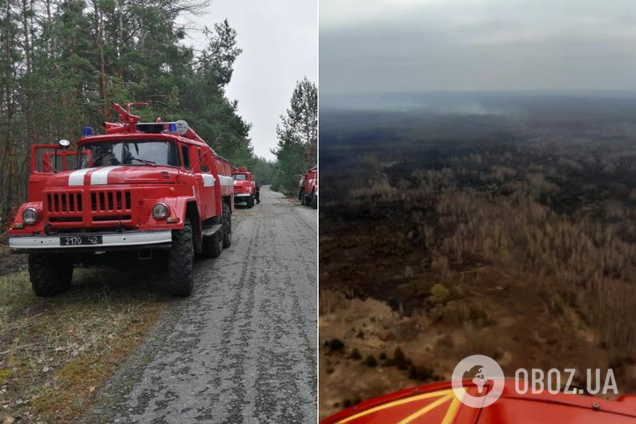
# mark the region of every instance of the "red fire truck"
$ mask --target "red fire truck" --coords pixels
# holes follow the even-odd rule
[[[615,400],[600,399],[588,396],[563,392],[554,394],[546,392],[534,394],[529,390],[524,394],[519,394],[515,389],[515,380],[507,379],[500,397],[492,404],[483,408],[475,408],[464,405],[454,393],[451,382],[431,384],[405,390],[362,403],[323,420],[320,424],[496,424],[531,424],[542,423],[575,424],[581,423],[592,424],[636,424],[636,397],[630,395],[622,396]],[[466,392],[478,398],[481,388],[486,393],[492,388],[492,384],[479,388],[471,380],[464,380],[463,385]]]
[[[105,134],[93,136],[89,127],[84,129],[75,152],[69,150],[70,142],[63,140],[57,145],[35,145],[32,149],[28,202],[20,206],[9,233],[9,245],[15,253],[29,253],[29,273],[33,289],[38,296],[53,296],[67,289],[72,279],[74,264],[104,263],[126,267],[134,265],[133,261],[155,258],[167,264],[169,276],[168,291],[175,296],[190,296],[193,286],[193,259],[195,255],[207,258],[218,257],[232,242],[231,214],[234,208],[231,172],[231,165],[212,150],[184,121],[140,123],[139,117],[130,113],[131,104],[124,105],[112,104],[119,115],[119,123],[105,123]]]
[[[299,182],[299,189],[298,198],[301,202],[302,205],[312,206],[316,210],[318,203],[318,187],[317,166],[315,166],[308,170],[301,178]]]
[[[245,202],[250,209],[254,206],[255,196],[255,182],[252,174],[248,171],[246,167],[238,167],[232,169],[232,177],[234,181],[234,203],[240,203]]]

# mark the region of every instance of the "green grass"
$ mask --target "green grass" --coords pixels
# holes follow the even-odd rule
[[[151,291],[138,274],[101,270],[75,270],[73,290],[52,298],[38,298],[32,292],[26,271],[0,277],[0,422],[11,418],[31,422],[72,422],[91,405],[97,391],[113,374],[119,365],[140,343],[169,303],[169,299]]]

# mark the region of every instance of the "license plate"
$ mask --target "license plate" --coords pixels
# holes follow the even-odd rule
[[[82,235],[80,236],[64,236],[60,237],[60,246],[68,246],[91,245],[98,245],[102,244],[102,235]]]

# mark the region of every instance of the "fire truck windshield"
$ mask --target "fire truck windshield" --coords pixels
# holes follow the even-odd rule
[[[246,180],[246,175],[244,174],[233,174],[233,176],[232,176],[234,180]]]
[[[173,142],[146,140],[142,141],[126,141],[89,143],[81,146],[78,151],[78,169],[115,165],[136,165],[167,166],[178,167],[180,163],[179,157],[176,145]]]

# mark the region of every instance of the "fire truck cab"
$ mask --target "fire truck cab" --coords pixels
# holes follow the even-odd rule
[[[301,178],[299,182],[299,187],[298,198],[301,202],[302,205],[312,206],[315,209],[317,209],[318,201],[318,187],[317,166],[315,166],[308,170]]]
[[[75,264],[108,264],[129,267],[134,261],[155,258],[167,264],[169,276],[168,291],[175,296],[189,296],[193,288],[193,260],[195,256],[214,258],[231,245],[232,235],[231,217],[234,207],[230,164],[214,152],[184,121],[140,123],[138,117],[130,113],[130,105],[112,104],[120,119],[119,123],[105,123],[105,134],[92,136],[89,128],[84,128],[82,138],[76,142],[77,152],[71,152],[69,141],[63,140],[57,145],[33,145],[27,203],[21,205],[9,232],[9,245],[14,253],[28,253],[30,279],[34,292],[40,296],[53,296],[69,288]]]
[[[234,187],[234,203],[240,203],[245,202],[250,209],[254,206],[255,196],[255,182],[252,174],[248,171],[246,167],[237,167],[232,170],[232,175]]]

